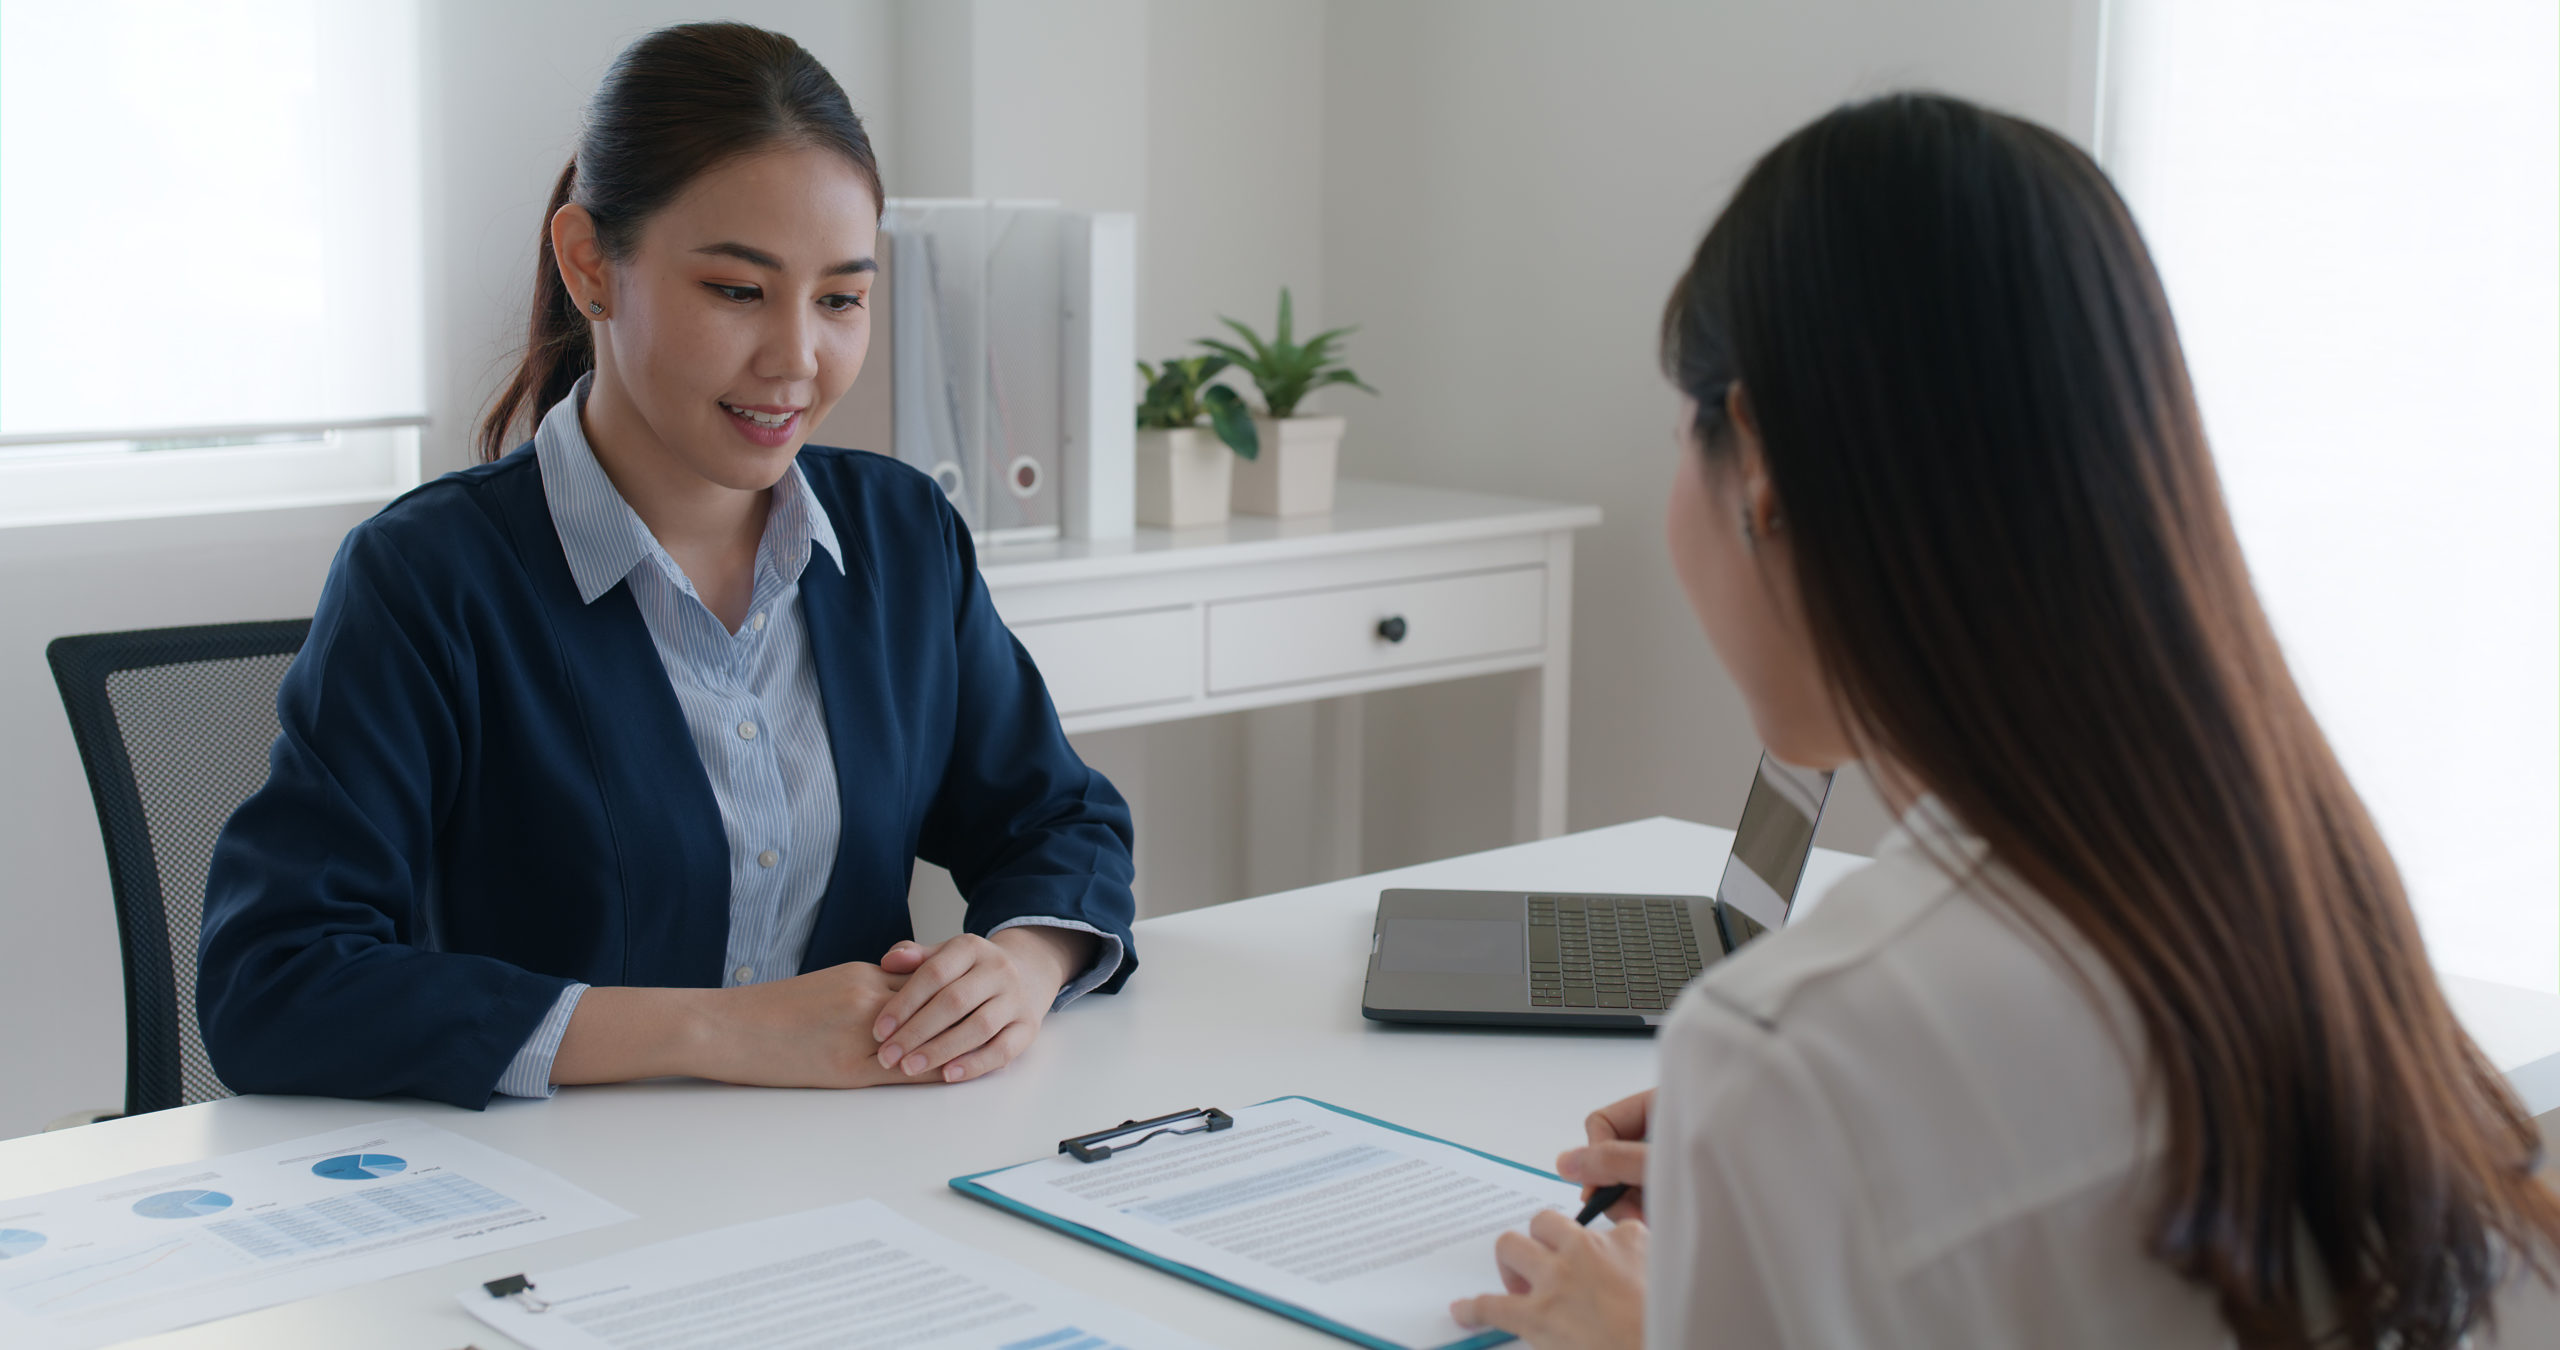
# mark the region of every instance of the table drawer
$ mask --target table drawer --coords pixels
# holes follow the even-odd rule
[[[1104,616],[1012,625],[1012,631],[1039,669],[1059,715],[1065,716],[1185,700],[1196,696],[1200,645],[1198,608],[1184,606]]]
[[[1388,668],[1464,660],[1539,649],[1544,642],[1545,568],[1524,568],[1211,604],[1208,608],[1208,691],[1213,695],[1284,684],[1353,676]],[[1393,642],[1381,634],[1381,626],[1400,619],[1403,639]]]

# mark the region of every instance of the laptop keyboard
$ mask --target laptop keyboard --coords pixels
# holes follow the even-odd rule
[[[1527,898],[1531,997],[1532,1006],[1657,1011],[1665,1009],[1683,987],[1703,970],[1697,937],[1685,902],[1668,899],[1533,895]]]

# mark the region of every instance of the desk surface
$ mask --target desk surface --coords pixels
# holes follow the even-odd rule
[[[0,1196],[31,1193],[395,1115],[417,1115],[551,1169],[638,1214],[634,1221],[137,1342],[155,1347],[370,1347],[429,1350],[506,1345],[452,1303],[454,1290],[511,1272],[559,1266],[702,1229],[870,1196],[955,1239],[1000,1253],[1220,1346],[1338,1346],[1328,1337],[976,1204],[947,1190],[946,1178],[1050,1153],[1059,1138],[1133,1117],[1302,1092],[1533,1164],[1580,1139],[1584,1112],[1653,1081],[1652,1040],[1640,1036],[1395,1028],[1364,1022],[1357,1007],[1376,892],[1384,885],[1690,892],[1711,884],[1730,841],[1729,831],[1659,818],[1152,920],[1138,927],[1144,967],[1123,995],[1088,999],[1052,1020],[1032,1052],[1002,1073],[967,1085],[834,1092],[747,1089],[686,1082],[566,1089],[550,1102],[500,1101],[484,1114],[416,1103],[245,1097],[0,1143]],[[2560,996],[2450,980],[2471,1030],[2538,1112],[2560,1107]],[[1818,852],[1806,884],[1822,889],[1861,860]]]

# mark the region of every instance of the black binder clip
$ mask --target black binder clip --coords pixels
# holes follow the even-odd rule
[[[486,1282],[482,1285],[492,1298],[510,1299],[533,1314],[547,1312],[552,1305],[534,1294],[535,1284],[523,1274],[517,1274]]]
[[[1194,1109],[1140,1121],[1124,1121],[1119,1126],[1062,1140],[1058,1149],[1082,1163],[1096,1162],[1133,1148],[1163,1134],[1179,1135],[1223,1131],[1234,1126],[1233,1118],[1217,1107]],[[1117,1144],[1110,1142],[1142,1131],[1149,1131],[1139,1137]]]

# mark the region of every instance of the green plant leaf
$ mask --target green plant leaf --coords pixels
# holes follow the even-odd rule
[[[1336,368],[1327,372],[1314,382],[1317,387],[1339,384],[1347,384],[1358,388],[1375,396],[1379,392],[1362,381],[1348,368]]]
[[[1259,379],[1261,363],[1233,345],[1218,339],[1202,338],[1194,340],[1197,344],[1225,358],[1236,368]]]
[[[1330,355],[1332,348],[1345,336],[1358,330],[1357,324],[1325,331],[1309,339],[1302,347],[1305,352],[1320,360]]]
[[[1273,355],[1275,348],[1265,343],[1252,328],[1230,317],[1219,316],[1220,321],[1241,337],[1253,354],[1252,362],[1239,357],[1238,364],[1249,368],[1255,362],[1268,361]],[[1205,344],[1210,339],[1197,339]]]
[[[1296,415],[1297,407],[1312,387],[1310,380],[1302,374],[1294,374],[1288,378],[1267,384],[1263,388],[1271,416],[1277,419]]]
[[[1245,459],[1252,460],[1258,458],[1259,438],[1250,411],[1242,398],[1230,386],[1211,386],[1202,397],[1212,424],[1221,439],[1236,453]]]
[[[1291,345],[1292,337],[1293,306],[1291,292],[1285,284],[1281,289],[1274,345],[1285,348]]]
[[[1212,353],[1166,360],[1160,370],[1139,362],[1142,372],[1153,370],[1154,375],[1136,412],[1140,427],[1175,429],[1196,425],[1203,415],[1204,388],[1214,402],[1219,399],[1239,401],[1233,390],[1207,382],[1232,364],[1227,355]]]

